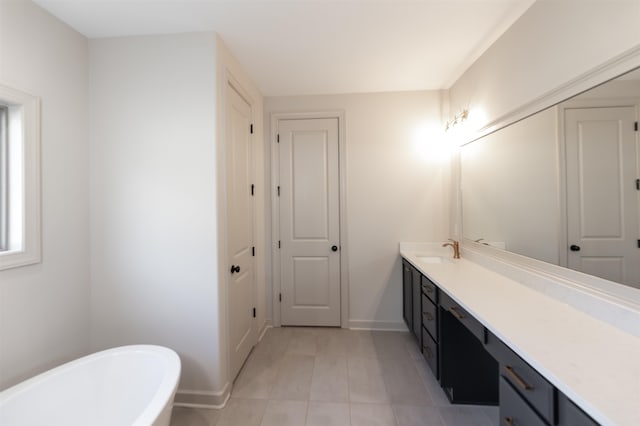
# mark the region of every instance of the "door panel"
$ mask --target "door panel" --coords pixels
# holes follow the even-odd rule
[[[283,325],[340,326],[340,250],[332,251],[332,246],[340,247],[339,212],[339,184],[338,119],[326,119],[278,120],[280,171],[280,201],[281,285],[282,292],[281,317]]]
[[[294,307],[325,307],[330,305],[330,288],[326,283],[330,282],[330,270],[329,259],[326,257],[293,257],[293,264],[294,272],[293,276],[295,284],[294,288],[293,303]]]
[[[229,303],[230,377],[235,378],[257,339],[257,332],[253,314],[255,287],[255,275],[252,251],[253,243],[253,199],[251,189],[253,163],[250,134],[251,107],[232,86],[228,85],[227,90],[226,121],[227,216],[229,269],[232,265],[241,270],[237,272],[229,272]]]
[[[640,288],[640,251],[637,246],[638,232],[638,199],[635,184],[637,169],[636,136],[633,128],[636,114],[634,107],[569,108],[565,112],[565,130],[567,161],[567,216],[569,246],[578,246],[580,250],[568,250],[568,266],[573,269]]]

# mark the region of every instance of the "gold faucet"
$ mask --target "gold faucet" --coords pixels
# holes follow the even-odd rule
[[[456,259],[460,259],[460,253],[459,246],[459,242],[452,239],[450,239],[448,240],[452,242],[450,243],[445,243],[444,242],[443,247],[449,246],[453,247],[454,254],[453,258]]]

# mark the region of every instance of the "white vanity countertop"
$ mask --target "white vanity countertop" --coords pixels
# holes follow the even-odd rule
[[[402,244],[400,254],[427,276],[458,303],[586,412],[602,425],[640,426],[640,338],[582,312],[567,304],[463,258],[451,262],[426,264],[418,259],[418,255],[452,256],[451,248],[444,252],[440,244],[425,245],[411,244]]]

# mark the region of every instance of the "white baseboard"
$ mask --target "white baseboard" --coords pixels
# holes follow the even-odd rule
[[[214,409],[222,409],[226,404],[230,396],[231,386],[229,382],[227,382],[222,390],[218,391],[204,391],[186,390],[178,389],[175,396],[173,405],[179,407],[203,408]]]
[[[273,328],[273,326],[270,320],[265,320],[265,321],[259,331],[258,338],[258,342],[260,342],[269,328]]]
[[[383,321],[369,320],[358,320],[350,319],[349,322],[349,329],[354,330],[365,330],[392,331],[409,331],[404,323],[404,322]]]

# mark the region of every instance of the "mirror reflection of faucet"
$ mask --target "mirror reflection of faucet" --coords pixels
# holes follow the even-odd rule
[[[460,259],[459,242],[455,240],[451,239],[449,239],[450,243],[445,243],[442,245],[443,247],[450,246],[453,248],[454,254],[453,258],[456,259]]]
[[[485,242],[481,242],[485,239],[484,238],[481,238],[474,240],[474,242],[489,246],[491,244],[489,244]]]

